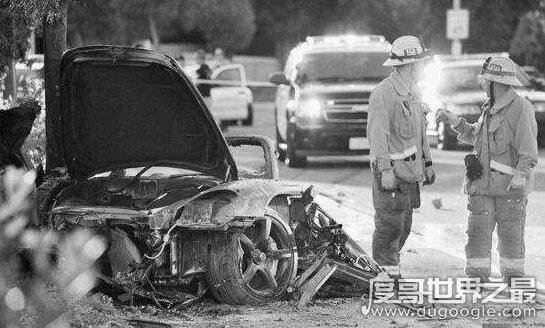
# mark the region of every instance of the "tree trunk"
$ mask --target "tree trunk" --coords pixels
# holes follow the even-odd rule
[[[13,101],[17,98],[17,85],[15,65],[16,65],[15,60],[11,59],[10,58],[8,65],[8,71],[5,80],[5,90],[4,95],[5,99],[9,99],[11,97],[12,102]]]
[[[50,171],[56,167],[64,166],[63,156],[61,143],[61,128],[60,119],[61,105],[59,96],[60,76],[60,61],[63,53],[66,49],[67,19],[68,0],[60,0],[60,5],[63,13],[60,18],[50,22],[44,20],[44,64],[46,116],[46,171]]]
[[[9,24],[10,28],[8,40],[12,39],[10,46],[10,53],[12,58],[9,59],[7,67],[7,74],[5,78],[4,84],[5,88],[4,93],[4,98],[14,100],[17,98],[17,83],[15,61],[13,58],[14,52],[15,54],[14,47],[15,49],[14,42],[14,36],[15,32],[14,27],[14,18],[13,16],[9,18]]]
[[[71,39],[70,40],[70,46],[73,47],[80,47],[84,45],[84,40],[80,31],[78,29],[74,31]]]
[[[151,40],[153,47],[154,50],[158,50],[159,42],[159,36],[156,23],[152,13],[148,13],[148,18],[149,36]]]

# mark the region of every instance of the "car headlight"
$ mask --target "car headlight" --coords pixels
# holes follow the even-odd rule
[[[297,116],[301,117],[312,118],[317,118],[321,117],[321,110],[322,106],[320,101],[316,99],[310,99],[306,100],[302,100],[300,103],[298,108],[296,112]]]
[[[479,105],[475,104],[464,104],[462,105],[451,105],[447,106],[447,109],[453,113],[457,115],[477,114],[481,114],[481,109]]]
[[[541,102],[539,103],[535,103],[533,104],[535,108],[535,111],[538,112],[545,112],[545,102]]]

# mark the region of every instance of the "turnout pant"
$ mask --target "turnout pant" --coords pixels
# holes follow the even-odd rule
[[[380,175],[374,175],[373,179],[372,194],[375,211],[375,227],[372,244],[372,252],[374,260],[386,270],[389,274],[396,275],[400,275],[400,251],[404,245],[411,231],[413,210],[413,205],[419,203],[420,199],[417,184],[400,184],[400,191],[392,192],[383,191],[379,188],[380,180]]]
[[[470,195],[468,203],[469,215],[468,219],[466,253],[466,266],[465,271],[468,276],[486,278],[490,276],[492,238],[496,225],[498,236],[498,247],[500,258],[500,271],[502,276],[508,280],[512,277],[524,276],[524,258],[525,254],[524,235],[526,213],[527,197],[521,193],[520,195],[496,196]]]

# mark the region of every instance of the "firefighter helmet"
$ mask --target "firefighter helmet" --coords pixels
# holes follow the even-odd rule
[[[392,49],[390,53],[390,58],[384,62],[383,66],[397,66],[425,60],[429,59],[431,55],[431,50],[425,49],[423,41],[421,39],[414,36],[403,36],[398,38],[394,41],[392,45]]]
[[[489,57],[485,62],[482,67],[480,77],[484,79],[506,85],[517,86],[522,86],[516,75],[516,67],[514,62],[510,59],[506,57]]]

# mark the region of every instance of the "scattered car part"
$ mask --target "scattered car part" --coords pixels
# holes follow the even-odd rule
[[[301,308],[308,303],[311,299],[318,291],[323,285],[335,272],[337,267],[334,263],[333,265],[327,264],[323,264],[315,275],[307,282],[302,285],[299,291],[299,298],[297,308]]]

